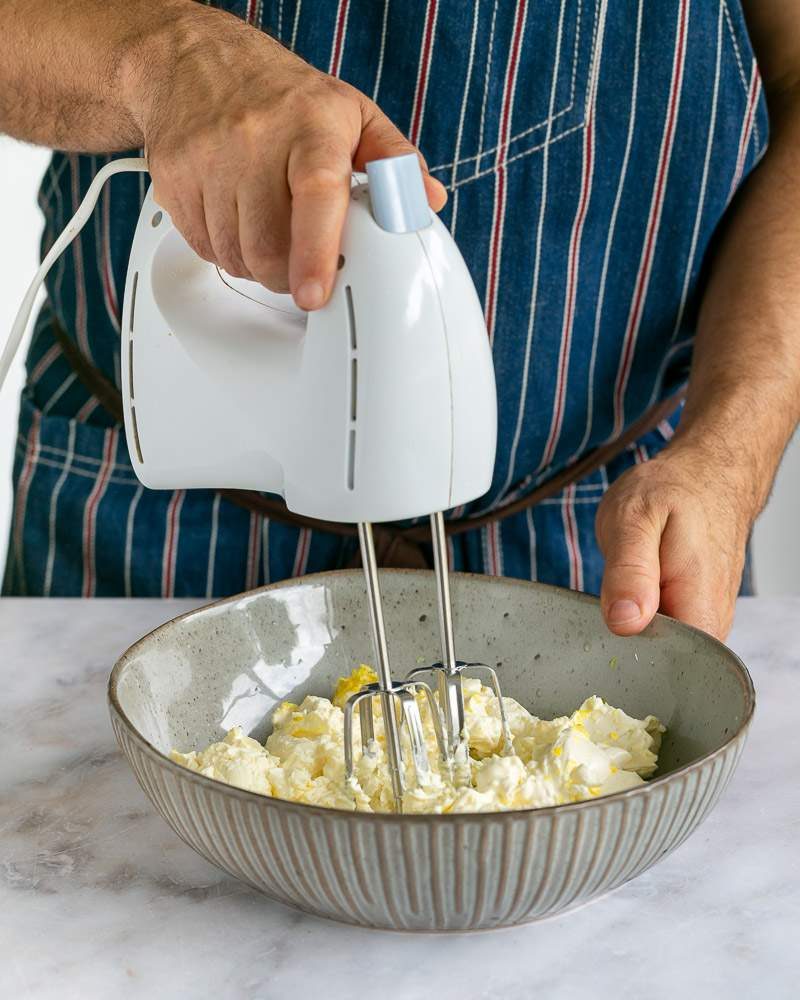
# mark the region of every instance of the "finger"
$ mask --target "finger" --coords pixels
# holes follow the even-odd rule
[[[661,524],[639,505],[615,503],[609,494],[611,505],[607,506],[605,500],[598,514],[598,541],[605,557],[605,566],[601,590],[601,608],[608,627],[618,635],[631,635],[639,633],[651,620],[658,609],[660,598],[660,568],[659,551],[661,539]]]
[[[201,195],[198,191],[198,197],[194,203],[182,202],[169,212],[171,220],[188,244],[197,255],[208,262],[218,264],[206,226]]]
[[[206,226],[203,208],[202,190],[191,182],[173,181],[165,177],[153,176],[153,196],[156,204],[168,212],[172,223],[197,255],[210,262],[217,263]]]
[[[249,278],[251,276],[244,263],[239,241],[239,223],[235,189],[212,182],[210,186],[203,188],[203,207],[206,225],[216,261],[220,267],[232,276]]]
[[[290,215],[290,191],[285,183],[276,183],[276,177],[285,175],[285,171],[270,173],[271,180],[267,183],[263,174],[244,183],[237,194],[240,246],[245,266],[255,279],[274,292],[285,292],[289,290]]]
[[[419,157],[426,192],[430,206],[436,213],[443,208],[447,200],[447,192],[443,184],[430,175],[425,159],[419,151],[375,105],[370,105],[366,113],[361,138],[354,159],[355,170],[364,170],[367,162],[388,157],[413,153]]]
[[[440,212],[445,205],[448,199],[447,190],[441,182],[428,173],[424,171],[423,179],[429,204],[434,212]]]
[[[334,146],[318,139],[314,145],[307,143],[296,146],[290,155],[287,174],[292,199],[290,233],[289,284],[297,305],[302,309],[313,310],[322,306],[329,298],[336,274],[342,231],[350,194],[351,162],[348,150],[338,142]]]
[[[670,516],[663,534],[660,553],[664,576],[661,594],[661,611],[721,639],[725,638],[731,626],[740,573],[734,578],[727,578],[725,573],[714,573],[710,568],[710,559],[703,559],[700,553],[703,540],[694,538],[678,517]]]

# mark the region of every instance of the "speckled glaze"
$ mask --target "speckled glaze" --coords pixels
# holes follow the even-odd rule
[[[177,834],[208,860],[269,895],[316,915],[368,926],[405,930],[450,931],[492,928],[541,919],[589,901],[635,877],[681,843],[702,822],[727,784],[741,753],[754,706],[753,686],[744,665],[725,646],[697,631],[659,615],[643,636],[623,640],[606,632],[596,599],[544,585],[456,574],[452,581],[458,656],[496,665],[504,691],[543,718],[570,712],[588,695],[596,693],[635,716],[655,713],[668,727],[657,776],[641,788],[595,800],[545,809],[491,814],[399,817],[328,810],[255,795],[191,773],[167,759],[170,748],[191,749],[220,738],[234,724],[263,740],[272,708],[282,700],[300,701],[307,693],[328,694],[336,677],[371,658],[361,571],[344,571],[278,584],[212,605],[167,623],[131,647],[114,666],[108,689],[115,734],[144,791]],[[397,676],[439,655],[433,577],[425,572],[382,571],[382,581],[393,670]]]

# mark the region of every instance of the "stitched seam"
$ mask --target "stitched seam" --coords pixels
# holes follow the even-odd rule
[[[54,170],[52,159],[49,165],[43,181],[42,187],[46,181],[50,181],[50,186],[49,191],[40,190],[38,198],[41,209],[46,212],[46,206],[50,205],[51,201],[55,194],[55,190],[68,164],[68,160],[64,157]]]
[[[78,475],[91,479],[96,479],[102,461],[93,457],[73,452],[69,473]],[[599,498],[595,493],[602,495],[607,487],[602,483],[575,483],[575,490],[589,496],[574,498],[573,503],[596,503]],[[138,480],[132,470],[128,476],[116,474],[112,471],[108,481],[120,485],[138,484]],[[67,467],[64,462],[40,454],[36,464],[55,469],[63,469]],[[40,452],[48,452],[66,459],[69,455],[67,450],[40,444]],[[25,440],[20,435],[17,442],[17,453],[24,456],[26,449]],[[74,464],[80,462],[96,466],[98,470],[82,469]],[[544,500],[540,504],[549,504],[560,503],[561,499],[557,497]],[[113,463],[112,470],[127,471],[127,467],[119,463]],[[503,499],[507,501],[517,494],[521,494],[525,491],[521,489]]]
[[[572,111],[574,104],[579,46],[580,40],[583,0],[578,0],[578,9],[571,75],[571,88],[569,104],[558,112],[515,134],[505,141],[487,149],[482,149],[483,125],[485,105],[482,109],[479,148],[478,153],[428,168],[432,172],[455,168],[477,160],[476,166],[484,156],[496,154],[498,150],[506,149],[516,141],[548,125]],[[526,151],[493,166],[487,171],[479,172],[463,181],[456,182],[456,186],[492,171],[526,152]],[[595,2],[595,27],[593,33],[593,45],[596,38],[596,13],[599,0]],[[491,67],[491,50],[487,71],[487,80]]]
[[[583,111],[584,122],[587,120],[590,101],[592,97],[592,82],[594,77],[595,65],[599,57],[597,49],[598,10],[601,1],[599,0],[595,8],[595,14],[592,27],[592,37],[590,57],[587,78],[587,85],[584,100],[584,113]]]
[[[580,34],[580,23],[582,0],[578,0],[578,13],[571,79],[571,90],[569,104],[558,112],[538,122],[515,134],[505,141],[487,149],[482,149],[483,129],[483,121],[485,114],[485,104],[482,109],[479,145],[479,152],[447,163],[429,168],[433,171],[456,167],[475,161],[477,165],[484,156],[489,156],[511,145],[516,141],[535,131],[545,127],[552,122],[570,112],[574,106],[574,94]],[[491,58],[487,68],[487,80],[491,65]],[[496,165],[491,169],[497,169]]]
[[[538,477],[531,475],[527,475],[517,486],[517,487],[502,495],[497,503],[509,503],[518,499],[530,491],[531,487],[535,488],[542,480],[542,477]],[[602,493],[608,488],[607,481],[603,482],[601,474],[601,482],[578,483],[574,484],[576,492],[587,493],[591,493],[596,491]]]
[[[475,45],[479,20],[480,0],[475,0],[475,5],[473,9],[473,20],[464,94],[460,111],[458,127],[456,138],[455,154],[457,159],[460,153],[469,91],[471,84],[474,65]],[[455,232],[455,228],[457,213],[457,199],[453,208],[452,232]],[[457,169],[453,169],[451,179],[451,186],[454,186],[457,180]],[[481,128],[479,144],[482,143],[483,127],[483,108],[481,118]]]
[[[495,173],[499,167],[504,167],[516,161],[541,150],[548,145],[552,145],[575,132],[584,128],[585,124],[585,119],[561,133],[532,147],[510,157],[501,163],[484,169],[484,170],[466,177],[462,180],[457,182],[453,187],[459,187],[479,179],[489,174]]]
[[[740,79],[744,93],[749,95],[749,89],[747,80],[745,75],[740,51],[736,37],[734,28],[726,0],[721,0],[725,18],[733,46]]]
[[[36,459],[35,465],[61,470],[68,468],[70,475],[76,474],[95,481],[101,470],[82,469],[73,464],[68,466],[62,461],[41,456]],[[139,483],[134,474],[127,476],[112,473],[107,481],[122,485],[132,485]],[[24,454],[23,448],[17,447],[17,454]],[[75,456],[76,461],[81,457]]]
[[[749,84],[745,74],[741,54],[736,36],[735,30],[726,0],[721,0],[723,10],[728,30],[733,46],[741,84],[746,97],[749,98]],[[761,144],[759,136],[757,121],[754,116],[753,128],[753,132],[755,139],[756,148],[760,149]]]
[[[498,5],[497,0],[493,3],[492,17],[488,48],[487,67],[484,79],[484,90],[481,110],[478,145],[479,152],[482,150],[485,131],[485,116],[491,72],[491,68],[496,24],[496,17]],[[457,168],[460,164],[458,159],[456,159],[445,166],[451,168],[455,166]],[[476,155],[476,168],[480,162]],[[468,162],[465,158],[460,162]]]
[[[40,443],[38,448],[42,452],[48,452],[54,455],[66,458],[70,453],[65,449]],[[72,456],[73,461],[82,461],[94,465],[99,466],[103,464],[102,460],[95,457],[83,454],[73,451]],[[18,450],[24,451],[27,446],[27,439],[20,433],[17,437],[16,446]],[[132,471],[130,466],[126,463],[113,463],[111,467],[115,469],[128,470]],[[101,430],[106,428],[97,428]]]
[[[562,507],[569,502],[569,506],[578,505],[598,505],[603,499],[602,495],[590,497],[575,497],[570,498],[563,496],[548,498],[539,502],[536,506],[544,506],[549,505]]]

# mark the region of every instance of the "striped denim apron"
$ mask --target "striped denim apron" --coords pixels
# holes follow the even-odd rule
[[[461,248],[485,307],[499,387],[499,439],[495,474],[489,494],[452,515],[485,511],[529,490],[613,436],[686,381],[707,253],[727,203],[766,148],[767,116],[760,81],[738,0],[493,0],[251,0],[222,5],[274,36],[316,66],[345,79],[371,97],[420,148],[451,196],[442,216]],[[225,595],[288,576],[346,565],[353,556],[354,540],[279,524],[230,504],[213,491],[147,491],[134,478],[123,433],[69,366],[52,332],[55,318],[88,361],[119,386],[119,317],[128,253],[145,186],[142,176],[114,176],[86,229],[48,277],[48,295],[30,347],[14,466],[15,501],[4,592],[55,595]],[[597,593],[603,565],[593,533],[596,509],[610,481],[665,446],[677,422],[677,413],[598,471],[529,510],[450,540],[454,569],[531,578]],[[44,252],[71,216],[106,156],[54,154],[39,199],[46,221]]]

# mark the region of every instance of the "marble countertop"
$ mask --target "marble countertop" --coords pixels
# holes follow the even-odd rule
[[[111,664],[128,644],[155,625],[192,605],[184,601],[0,600],[0,996],[28,998],[227,997],[248,998],[306,997],[503,998],[649,997],[796,997],[800,927],[800,727],[800,599],[750,599],[741,601],[731,645],[750,667],[759,697],[756,718],[740,767],[719,805],[699,831],[666,860],[610,896],[565,917],[515,929],[473,935],[419,936],[355,929],[302,915],[258,895],[200,859],[171,832],[143,795],[115,745],[106,710],[105,687]]]

